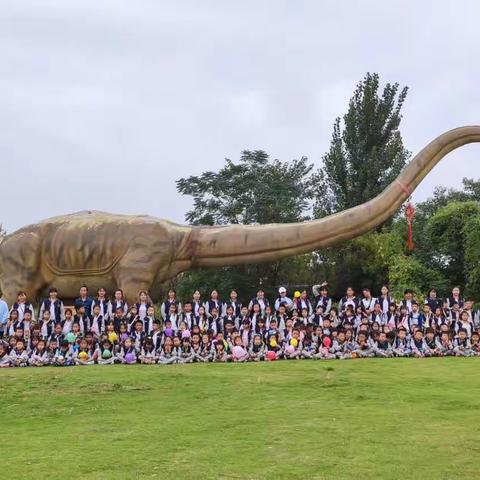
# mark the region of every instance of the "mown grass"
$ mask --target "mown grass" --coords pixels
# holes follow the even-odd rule
[[[0,374],[1,469],[8,478],[65,479],[148,479],[232,479],[415,478],[430,479],[479,478],[480,428],[480,358],[446,358],[442,359],[400,359],[321,362],[301,361],[253,364],[154,366],[95,366],[91,367],[3,369]]]

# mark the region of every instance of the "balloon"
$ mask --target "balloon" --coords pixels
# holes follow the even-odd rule
[[[69,332],[66,336],[66,340],[70,343],[74,343],[75,341],[75,334],[73,332]]]
[[[286,353],[290,355],[294,353],[295,352],[295,348],[291,345],[287,345],[285,349]]]
[[[191,338],[191,335],[189,330],[184,330],[182,333],[182,339],[189,338]]]
[[[232,351],[234,359],[240,359],[244,357],[246,352],[244,348],[240,346],[234,346]]]
[[[102,353],[102,358],[106,359],[111,358],[112,354],[112,352],[108,349],[104,349]]]
[[[294,298],[300,298],[301,296],[301,292],[299,291],[295,291],[294,294]]]
[[[165,332],[165,336],[170,337],[174,336],[173,335],[173,330],[170,328],[166,328],[164,334]]]
[[[64,356],[60,355],[57,357],[58,362],[59,361],[63,361],[64,360]]]
[[[298,340],[296,338],[292,338],[290,342],[290,345],[296,348],[298,345]]]
[[[109,341],[113,343],[117,341],[118,340],[118,336],[116,332],[110,332],[109,331],[108,336]]]
[[[323,345],[328,348],[331,346],[331,339],[328,337],[324,337],[323,341]]]
[[[120,338],[123,343],[127,338],[129,338],[129,337],[128,333],[122,333]]]
[[[78,354],[78,358],[83,361],[87,360],[88,358],[88,353],[84,351],[82,351]]]
[[[275,352],[271,351],[268,351],[266,354],[266,358],[271,361],[276,360],[276,356]]]
[[[271,338],[269,342],[270,346],[274,348],[278,345],[276,340],[275,338]]]
[[[135,355],[132,353],[130,352],[125,355],[125,359],[126,363],[134,363],[136,360]]]

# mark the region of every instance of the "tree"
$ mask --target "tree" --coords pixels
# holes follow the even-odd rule
[[[349,103],[349,108],[342,121],[339,117],[335,120],[330,148],[323,158],[323,165],[317,173],[316,179],[318,187],[314,211],[316,216],[320,217],[352,207],[365,202],[376,196],[390,183],[394,180],[403,168],[411,153],[404,148],[399,128],[402,117],[401,110],[409,88],[405,87],[399,92],[399,83],[391,84],[387,83],[380,95],[379,90],[379,75],[367,73],[363,80],[358,84]]]
[[[256,224],[300,222],[308,219],[313,195],[312,166],[305,157],[290,162],[272,161],[264,151],[243,151],[239,163],[227,159],[225,166],[217,172],[208,171],[199,176],[191,176],[177,180],[177,189],[181,194],[193,196],[193,207],[185,216],[187,221],[193,225]],[[225,295],[228,289],[235,287],[244,295],[250,294],[261,284],[270,289],[282,282],[291,282],[296,276],[293,270],[304,273],[310,260],[310,255],[303,255],[295,258],[272,263],[198,270],[184,274],[177,280],[177,289],[189,296],[194,288],[202,288],[206,291],[215,288],[223,289]]]

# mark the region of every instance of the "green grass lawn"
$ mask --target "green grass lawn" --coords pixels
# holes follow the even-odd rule
[[[443,359],[398,359],[319,362],[307,361],[252,364],[202,364],[171,366],[94,366],[90,367],[2,369],[0,375],[1,466],[5,478],[66,479],[224,478],[229,479],[359,478],[426,479],[480,478],[480,374],[480,358],[447,358]]]

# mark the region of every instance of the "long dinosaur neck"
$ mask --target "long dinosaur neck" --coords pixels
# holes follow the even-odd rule
[[[422,180],[443,157],[456,148],[469,143],[480,142],[480,126],[467,126],[448,131],[438,137],[417,154],[396,179],[381,193],[373,199],[365,203],[333,215],[317,220],[299,223],[285,224],[247,225],[234,225],[214,227],[193,227],[195,241],[190,249],[192,266],[218,266],[273,261],[289,256],[308,252],[327,247],[358,236],[381,224],[393,215],[411,194]]]

